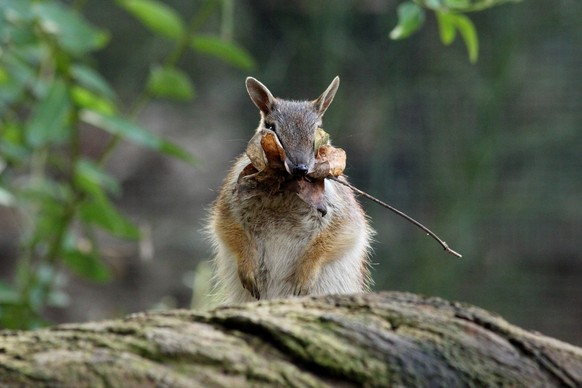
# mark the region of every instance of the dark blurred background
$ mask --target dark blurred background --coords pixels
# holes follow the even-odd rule
[[[471,64],[461,38],[448,48],[441,44],[433,14],[418,33],[402,41],[391,41],[387,35],[396,23],[396,1],[381,0],[347,1],[235,1],[232,37],[252,54],[258,66],[249,74],[211,58],[189,53],[180,64],[193,78],[197,96],[192,103],[152,102],[140,117],[139,122],[186,147],[203,162],[198,169],[131,145],[124,145],[108,166],[123,183],[124,193],[119,206],[152,237],[141,246],[113,241],[108,259],[116,279],[102,286],[64,278],[72,292],[70,308],[52,313],[59,322],[101,319],[157,307],[189,307],[197,265],[209,259],[210,249],[201,232],[205,217],[232,159],[243,151],[258,121],[258,112],[245,93],[244,80],[248,74],[260,79],[277,96],[297,99],[318,97],[336,74],[341,77],[341,87],[323,122],[334,143],[348,152],[347,173],[355,185],[420,220],[464,255],[461,260],[448,255],[421,231],[379,206],[361,199],[377,232],[373,255],[375,290],[403,290],[467,302],[497,312],[513,323],[582,346],[582,61],[582,2],[575,0],[530,0],[469,15],[476,25],[480,41],[480,55],[477,64]],[[92,22],[112,31],[111,43],[97,54],[95,66],[115,86],[123,100],[131,101],[143,87],[151,63],[168,52],[167,42],[151,34],[109,2],[89,0],[86,14]],[[200,1],[166,1],[188,18],[200,8]],[[5,252],[17,232],[3,231]],[[214,31],[221,28],[221,14],[205,27]]]

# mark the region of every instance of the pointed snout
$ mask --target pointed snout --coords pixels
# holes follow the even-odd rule
[[[305,164],[301,163],[297,164],[290,162],[288,158],[285,162],[285,167],[288,173],[292,175],[297,178],[301,178],[306,176],[309,172],[309,167]]]
[[[294,175],[296,177],[302,177],[306,176],[309,170],[307,166],[304,164],[297,164],[292,170],[292,175]]]

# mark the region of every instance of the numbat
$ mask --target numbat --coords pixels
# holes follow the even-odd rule
[[[333,100],[339,85],[339,77],[335,78],[322,95],[313,101],[294,101],[275,98],[265,86],[250,76],[246,81],[246,87],[251,99],[260,111],[260,123],[244,154],[235,161],[212,208],[208,231],[215,249],[214,264],[215,268],[214,281],[215,294],[224,304],[305,295],[355,293],[367,290],[370,282],[368,257],[372,232],[365,214],[349,188],[326,178],[333,176],[343,180],[342,172],[345,167],[345,152],[329,144],[329,136],[322,129],[322,117]]]

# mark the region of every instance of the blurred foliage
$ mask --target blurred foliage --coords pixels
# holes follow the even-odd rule
[[[81,277],[97,282],[107,282],[111,276],[99,246],[98,233],[105,232],[122,239],[140,240],[140,229],[114,205],[113,200],[120,195],[120,185],[107,171],[105,162],[121,141],[129,141],[188,163],[195,163],[194,157],[185,149],[152,133],[135,122],[137,115],[153,97],[186,102],[194,97],[194,87],[189,76],[177,64],[187,50],[211,55],[246,70],[254,66],[253,59],[243,48],[219,36],[198,36],[197,31],[213,13],[218,11],[219,1],[206,1],[188,24],[179,13],[162,2],[153,0],[120,0],[116,4],[155,34],[166,39],[173,48],[166,57],[153,60],[149,77],[144,89],[128,109],[124,109],[112,87],[92,65],[92,54],[109,43],[110,32],[90,24],[82,14],[83,1],[70,5],[63,1],[0,0],[0,170],[0,206],[10,207],[18,216],[21,225],[20,250],[16,276],[12,284],[0,283],[0,328],[33,328],[44,324],[43,312],[46,307],[65,307],[69,298],[62,285],[60,270],[65,269]],[[95,156],[89,156],[82,147],[82,137],[89,128],[102,130],[109,137],[108,144]]]
[[[426,15],[425,8],[434,12],[438,22],[441,41],[444,45],[450,45],[455,39],[457,30],[458,31],[466,45],[470,61],[473,63],[477,62],[479,48],[477,34],[475,27],[470,18],[462,14],[465,13],[484,10],[507,2],[515,2],[521,0],[410,0],[402,3],[398,6],[398,24],[390,33],[390,38],[396,40],[406,38],[421,28],[424,23]]]

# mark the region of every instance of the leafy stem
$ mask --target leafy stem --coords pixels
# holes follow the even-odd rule
[[[200,10],[192,17],[188,28],[178,39],[173,49],[162,62],[165,68],[174,68],[186,53],[191,44],[192,37],[204,24],[214,12],[219,2],[218,0],[207,0],[202,6]],[[145,86],[129,109],[127,115],[130,120],[134,121],[154,97],[147,85]],[[121,135],[113,135],[98,158],[98,164],[103,167],[122,139]]]
[[[390,39],[397,40],[407,38],[417,31],[423,26],[426,16],[426,10],[433,11],[438,21],[441,42],[447,46],[455,40],[457,30],[462,38],[466,46],[470,62],[474,63],[478,60],[479,44],[476,29],[470,18],[463,14],[483,10],[509,2],[516,2],[521,0],[410,0],[400,3],[397,9],[398,19],[398,24],[390,31]]]

